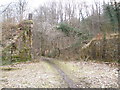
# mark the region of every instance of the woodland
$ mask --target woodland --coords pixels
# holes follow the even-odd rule
[[[96,67],[103,68],[103,72],[108,72],[104,70],[110,65],[118,69],[119,64],[120,60],[120,2],[116,1],[109,1],[111,2],[104,1],[102,2],[96,1],[90,4],[84,1],[65,0],[65,1],[61,0],[57,1],[49,1],[42,4],[37,8],[30,12],[30,6],[26,0],[17,0],[5,5],[0,5],[0,14],[1,36],[0,40],[1,58],[1,67],[3,71],[11,71],[14,67],[5,67],[7,66],[22,65],[23,63],[27,64],[27,68],[32,65],[28,63],[33,63],[33,68],[35,68],[35,63],[36,65],[35,73],[38,69],[37,68],[41,67],[40,71],[42,71],[42,67],[40,63],[46,62],[52,66],[57,69],[61,76],[63,76],[69,87],[74,87],[73,81],[67,80],[65,78],[69,76],[71,78],[75,77],[79,77],[79,71],[78,74],[77,70],[82,70],[80,67],[84,67],[83,69],[84,71],[88,69],[84,69],[86,66],[91,68],[93,64],[91,63],[96,63]],[[76,76],[64,75],[64,72],[69,73],[66,69],[68,68],[72,70],[76,71],[74,72]],[[77,86],[81,87],[83,86],[88,87],[94,87],[94,84],[90,86],[87,82],[84,85],[80,86],[80,84]],[[104,87],[118,87],[117,84],[110,84],[110,85]],[[47,84],[43,87],[53,87]],[[48,66],[43,66],[46,71]],[[26,86],[14,86],[17,87],[28,87]],[[110,72],[114,73],[110,67]],[[109,65],[104,67],[104,64]],[[40,62],[37,65],[36,62]],[[52,69],[51,70],[49,66],[50,73]],[[106,84],[103,84],[103,88]],[[29,68],[26,73],[30,70]],[[27,86],[32,85],[31,83]],[[37,85],[41,88],[42,86]],[[62,68],[59,70],[60,66]],[[113,75],[112,77],[116,78]],[[85,66],[85,62],[87,63]],[[58,87],[57,85],[56,83],[56,87]],[[62,86],[66,86],[65,84]],[[95,86],[96,87],[100,87],[99,86]],[[12,86],[7,85],[10,87]],[[23,67],[24,70],[24,64]],[[22,68],[22,66],[19,67]],[[103,74],[106,75],[108,74]],[[35,87],[37,86],[32,86]]]

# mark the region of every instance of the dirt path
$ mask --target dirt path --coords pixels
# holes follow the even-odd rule
[[[67,62],[63,61],[54,60],[51,62],[53,62],[63,70],[67,75],[68,76],[72,79],[77,86],[77,87],[84,88],[117,88],[119,87],[118,82],[119,81],[118,78],[118,68],[114,66],[110,66],[104,63],[97,63],[89,61],[85,62],[87,61],[68,61],[70,62],[65,61]]]
[[[60,69],[57,65],[50,60],[48,59],[45,60],[45,61],[53,66],[59,73],[68,86],[68,88],[77,88],[77,87],[73,81],[73,80],[68,77],[64,71]]]
[[[70,87],[71,88],[77,87],[82,88],[108,88],[112,87],[113,88],[117,88],[118,86],[117,81],[118,83],[118,68],[116,67],[112,67],[105,64],[96,63],[92,62],[76,61],[69,61],[69,62],[58,60],[52,60],[52,62],[48,61],[47,62],[42,60],[40,62],[32,63],[26,63],[16,64],[12,66],[0,66],[0,71],[1,69],[2,74],[0,77],[0,88],[4,87],[5,88],[66,88]]]
[[[78,88],[76,87],[85,88],[112,88],[110,87],[117,88],[119,86],[118,83],[118,68],[115,66],[111,66],[104,63],[98,63],[90,61],[68,61],[58,60],[47,58],[41,58],[46,61],[57,70],[62,77],[65,82],[67,83],[68,87],[73,88]]]

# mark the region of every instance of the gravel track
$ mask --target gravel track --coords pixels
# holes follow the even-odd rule
[[[40,62],[32,63],[24,63],[12,65],[4,66],[0,66],[0,89],[3,88],[66,88],[70,87],[89,88],[110,88],[110,87],[114,88],[118,88],[118,68],[114,66],[112,66],[112,67],[103,63],[99,63],[80,61],[69,61],[69,62],[58,60],[54,60],[52,61],[55,65],[49,63],[41,60]],[[10,67],[15,68],[12,70],[2,70],[5,68],[12,68]],[[68,83],[69,82],[71,83]]]

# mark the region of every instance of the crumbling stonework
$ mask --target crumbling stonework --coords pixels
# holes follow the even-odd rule
[[[11,36],[12,38],[4,40],[4,45],[2,49],[2,58],[3,64],[9,64],[13,62],[18,62],[22,61],[31,60],[31,54],[32,40],[31,25],[33,24],[32,20],[26,20],[24,21],[17,26],[19,27],[15,30],[14,35]]]

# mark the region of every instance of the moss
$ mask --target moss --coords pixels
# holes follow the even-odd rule
[[[6,71],[18,70],[17,69],[19,68],[8,67],[5,67],[1,68],[1,70]]]
[[[20,49],[20,51],[16,48],[18,48],[17,45],[10,44],[9,46],[5,47],[3,51],[2,52],[2,57],[3,65],[10,64],[16,62],[22,62],[26,61],[31,60],[30,46],[30,42],[29,38],[31,38],[27,35],[30,33],[29,30],[29,25],[26,24],[31,24],[34,22],[31,20],[26,20],[22,22],[21,21],[22,29],[23,30],[25,30],[19,34],[19,38],[23,38],[22,39],[24,42],[25,43],[21,46],[24,47]],[[13,54],[12,52],[11,54],[11,50],[14,50]],[[19,53],[16,53],[17,52]],[[15,55],[16,54],[18,55]]]
[[[23,23],[26,24],[33,24],[33,20],[24,20]]]
[[[20,54],[14,55],[10,55],[12,54],[8,51],[4,51],[3,55],[2,56],[2,65],[6,65],[18,62],[25,62],[31,60],[30,48],[29,50],[29,48],[25,48],[23,49],[18,53]],[[9,49],[8,48],[8,50],[9,50]]]

